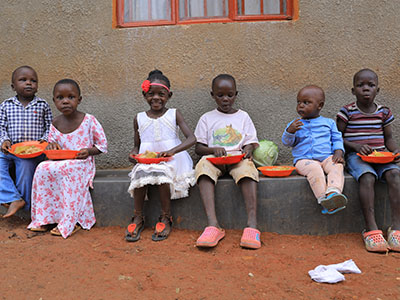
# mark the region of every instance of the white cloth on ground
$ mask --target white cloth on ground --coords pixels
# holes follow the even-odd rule
[[[342,273],[361,273],[361,270],[357,266],[352,259],[351,259],[341,263],[337,264],[325,265],[318,265],[315,269],[308,272],[312,280],[322,283],[335,283],[346,280]]]

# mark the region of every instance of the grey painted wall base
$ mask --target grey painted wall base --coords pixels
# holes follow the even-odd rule
[[[361,232],[365,226],[358,198],[358,185],[352,176],[346,175],[344,192],[350,200],[346,209],[334,215],[322,215],[320,207],[314,197],[306,179],[301,176],[292,176],[284,178],[268,178],[262,177],[258,186],[258,228],[262,231],[275,232],[283,234],[302,234],[321,235],[352,232]],[[127,192],[129,185],[128,170],[102,170],[97,172],[92,193],[97,222],[97,226],[125,226],[129,223],[133,213],[133,200]],[[240,229],[246,226],[247,217],[244,202],[240,190],[230,178],[221,178],[216,187],[216,206],[217,214],[221,227],[228,229]],[[207,225],[207,221],[200,197],[198,187],[194,186],[190,191],[190,197],[172,201],[172,212],[174,219],[174,226],[177,228],[201,230]],[[390,209],[386,185],[379,182],[376,186],[376,217],[379,227],[385,230],[390,224]],[[159,199],[156,187],[151,187],[148,194],[150,199],[145,206],[146,226],[154,226],[160,213]]]

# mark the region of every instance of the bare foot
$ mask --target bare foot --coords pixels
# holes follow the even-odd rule
[[[24,207],[25,203],[26,202],[22,199],[15,201],[11,203],[6,214],[2,217],[5,218],[9,217],[13,215],[19,210]]]

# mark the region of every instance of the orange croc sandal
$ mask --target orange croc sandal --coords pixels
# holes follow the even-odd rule
[[[166,214],[159,216],[159,222],[157,222],[155,228],[155,232],[152,236],[152,240],[155,241],[161,241],[167,239],[172,229],[173,219],[172,221],[172,216],[170,216]],[[170,228],[169,232],[165,233],[166,228],[166,224],[163,222],[162,221],[164,220],[169,223],[170,227]]]
[[[132,218],[132,223],[128,225],[126,230],[125,233],[125,240],[129,242],[135,242],[139,240],[141,236],[141,234],[144,229],[144,225],[145,221],[143,216],[137,215]],[[139,217],[141,218],[141,222],[138,224],[134,223],[134,219],[137,217]]]
[[[374,230],[366,232],[364,230],[362,234],[365,245],[367,251],[374,252],[386,252],[389,250],[389,246],[387,242],[384,238],[381,230]]]
[[[400,252],[400,230],[392,230],[390,226],[387,233],[388,239],[388,244],[390,248],[390,250],[398,252]]]
[[[257,249],[261,247],[260,235],[261,235],[260,231],[254,228],[248,227],[244,229],[241,239],[240,244],[241,247],[246,248],[253,249]]]
[[[200,237],[197,239],[196,244],[197,247],[209,247],[207,248],[215,247],[218,243],[219,241],[225,237],[225,231],[214,226],[209,226],[204,229],[204,230]]]

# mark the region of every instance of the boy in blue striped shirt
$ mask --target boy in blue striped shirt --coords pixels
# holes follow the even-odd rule
[[[8,211],[2,218],[13,216],[20,208],[30,209],[31,189],[33,176],[37,165],[43,160],[43,156],[29,159],[25,159],[19,158],[9,153],[12,144],[21,142],[34,140],[47,141],[48,134],[52,119],[52,113],[49,104],[44,100],[36,96],[38,85],[38,77],[34,69],[28,66],[20,66],[12,74],[12,80],[11,87],[16,92],[16,96],[6,99],[0,106],[0,142],[1,146],[0,161],[0,204],[8,207]],[[10,177],[10,165],[15,165],[15,181]]]

